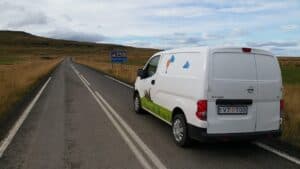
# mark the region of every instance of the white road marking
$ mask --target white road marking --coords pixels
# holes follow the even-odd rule
[[[88,86],[90,86],[83,80],[85,79],[81,79],[83,78],[79,75],[78,76],[83,83]]]
[[[97,97],[93,91],[87,84],[80,76],[81,75],[77,74],[80,79],[81,80],[88,90],[92,95],[98,104],[100,106],[107,116],[112,123],[120,134],[123,139],[124,139],[126,143],[139,161],[143,167],[143,168],[148,169],[152,169],[151,165],[150,165],[144,157],[143,155],[135,145],[126,134],[126,133],[122,128],[112,116],[109,112]]]
[[[100,99],[108,108],[110,111],[115,117],[122,125],[126,130],[129,134],[136,142],[140,147],[146,154],[156,166],[157,168],[162,169],[168,169],[164,165],[159,159],[151,150],[142,140],[134,131],[121,117],[108,103],[96,90],[96,94]]]
[[[1,142],[0,151],[0,158],[2,157],[5,151],[13,139],[19,129],[23,123],[34,106],[51,79],[51,77],[49,77],[47,81],[44,84],[32,101],[30,103],[23,112],[22,114],[14,125],[12,129],[9,132],[8,136]]]
[[[72,65],[71,64],[71,68],[75,71],[75,73],[79,75],[79,73],[76,68]]]
[[[72,68],[80,79],[84,82],[83,83],[89,86],[90,86],[90,84],[82,74],[80,74],[78,70],[73,66],[71,66]]]
[[[90,84],[82,74],[80,75],[85,82],[90,86]]]
[[[106,75],[103,75],[106,77],[121,84],[129,88],[133,89],[133,86],[130,85],[121,81],[114,78],[110,76]]]
[[[259,147],[266,150],[271,152],[281,157],[286,159],[299,165],[300,165],[300,160],[295,157],[293,157],[285,153],[275,149],[265,144],[259,142],[255,142],[254,144]]]

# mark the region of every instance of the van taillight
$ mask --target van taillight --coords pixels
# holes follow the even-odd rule
[[[284,107],[284,100],[282,100],[284,99],[280,100],[280,111],[283,111]]]
[[[197,103],[197,109],[196,116],[201,120],[206,120],[207,118],[207,100],[199,100]]]
[[[242,48],[242,51],[246,53],[250,53],[251,52],[251,48]]]

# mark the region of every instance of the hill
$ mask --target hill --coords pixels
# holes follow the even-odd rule
[[[140,48],[110,44],[104,44],[85,42],[81,42],[65,40],[47,38],[34,35],[25,32],[15,31],[0,31],[0,57],[23,56],[27,55],[44,56],[44,55],[51,56],[53,55],[60,56],[70,55],[75,56],[81,55],[91,56],[98,55],[103,57],[107,56],[106,61],[108,58],[109,51],[113,49],[124,49],[128,51],[129,59],[133,59],[133,57],[139,57],[150,56],[159,50],[154,49]]]

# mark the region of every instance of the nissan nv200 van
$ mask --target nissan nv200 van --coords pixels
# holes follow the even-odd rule
[[[283,88],[282,83],[281,73],[277,58],[271,53],[267,51],[258,49],[237,47],[222,47],[218,48],[200,47],[194,47],[162,51],[155,54],[150,58],[144,67],[138,71],[138,75],[134,87],[134,109],[138,114],[144,110],[161,120],[172,126],[173,136],[176,143],[180,146],[184,146],[188,144],[191,139],[201,140],[209,138],[231,139],[238,138],[248,138],[252,139],[261,136],[280,136],[281,114],[283,106],[282,93]]]

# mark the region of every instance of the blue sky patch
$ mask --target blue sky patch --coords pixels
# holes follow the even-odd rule
[[[211,1],[205,0],[154,0],[145,2],[137,0],[91,1],[77,1],[73,3],[69,3],[65,8],[59,8],[67,4],[66,0],[57,1],[49,0],[35,1],[37,0],[15,1],[4,0],[0,5],[1,9],[0,22],[0,30],[12,30],[25,31],[33,34],[60,39],[64,39],[102,43],[110,43],[140,47],[163,49],[198,46],[246,46],[265,49],[272,52],[276,55],[293,56],[300,56],[300,0],[215,0]]]

